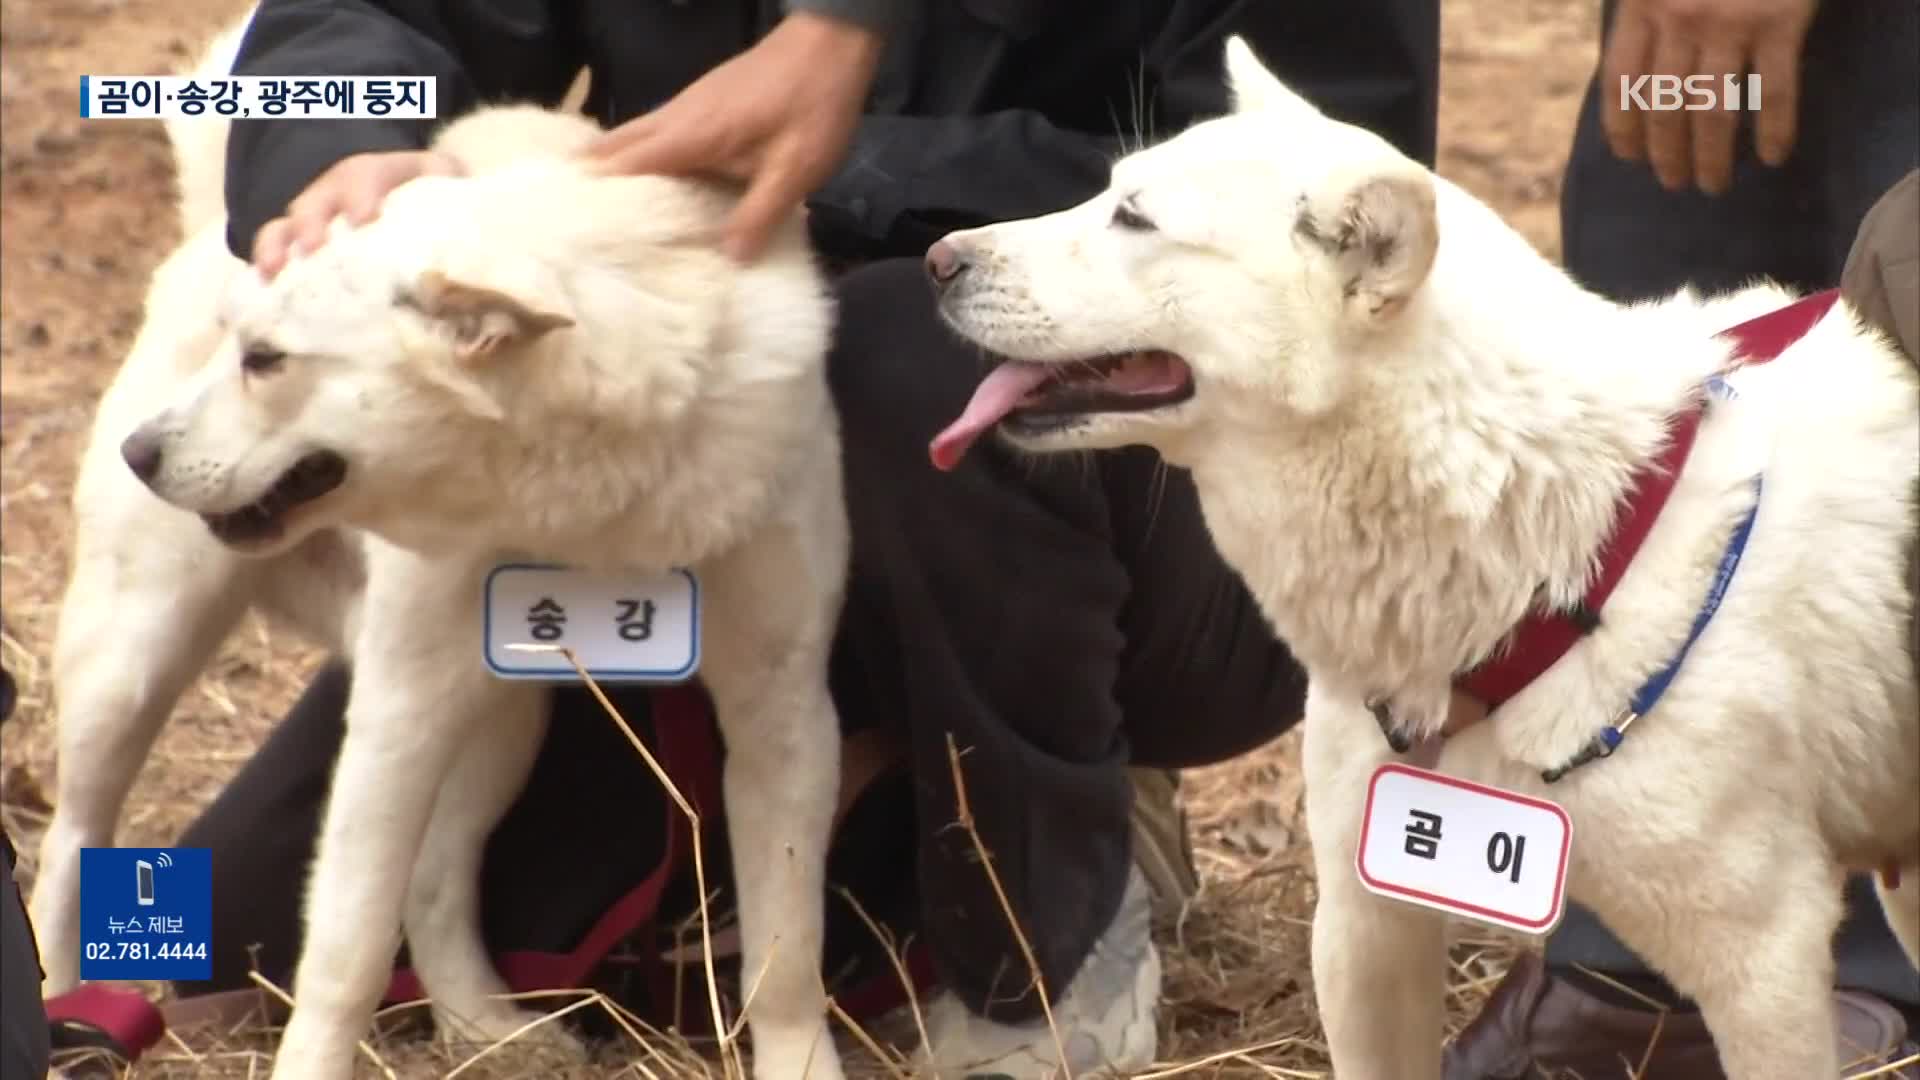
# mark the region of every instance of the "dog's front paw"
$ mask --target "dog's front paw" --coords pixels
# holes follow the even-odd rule
[[[336,1030],[322,1031],[303,1025],[297,1008],[276,1050],[270,1080],[351,1080],[354,1070],[354,1058],[358,1051],[357,1040],[349,1033]]]
[[[1508,706],[1502,710],[1502,723],[1495,726],[1495,736],[1501,752],[1507,759],[1537,771],[1551,783],[1573,768],[1610,753],[1611,749],[1602,734],[1609,722],[1622,726],[1623,717],[1581,707],[1576,703],[1548,710],[1537,708],[1521,710]]]
[[[1389,747],[1397,754],[1405,754],[1418,744],[1439,735],[1446,729],[1452,703],[1451,687],[1441,692],[1432,693],[1403,689],[1390,697],[1374,696],[1367,699],[1366,706],[1373,715]]]
[[[442,1041],[475,1049],[510,1041],[516,1046],[541,1049],[559,1064],[582,1064],[590,1057],[585,1043],[566,1027],[564,1019],[556,1015],[520,1008],[503,1001],[497,1001],[471,1014],[459,1015],[437,1008],[433,1012],[437,1035]]]
[[[353,1074],[352,1061],[349,1057],[342,1062],[333,1059],[319,1060],[297,1054],[290,1054],[284,1047],[276,1053],[270,1080],[351,1080]]]

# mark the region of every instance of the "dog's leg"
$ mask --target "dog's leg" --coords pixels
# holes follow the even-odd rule
[[[1920,969],[1920,862],[1900,868],[1897,888],[1888,888],[1884,875],[1875,874],[1876,890],[1890,927],[1911,962]]]
[[[370,540],[365,626],[354,651],[356,668],[343,739],[315,856],[304,915],[305,940],[295,973],[293,1009],[275,1060],[273,1080],[346,1080],[390,972],[401,937],[401,915],[411,874],[436,798],[468,726],[491,710],[500,690],[480,662],[474,607],[480,588],[476,573],[434,564]]]
[[[124,802],[158,732],[180,696],[230,630],[246,605],[248,569],[211,539],[196,519],[159,507],[170,520],[142,522],[144,531],[120,531],[110,522],[94,526],[102,535],[82,537],[76,551],[75,570],[62,600],[53,663],[58,716],[57,782],[53,817],[40,845],[40,865],[30,905],[45,971],[44,991],[53,995],[78,983],[80,859],[82,847],[110,846]],[[159,505],[142,491],[131,496]]]
[[[838,583],[829,598],[818,586],[796,589],[794,568],[808,564],[778,538],[757,543],[714,566],[702,579],[708,602],[702,675],[714,699],[727,751],[723,785],[738,903],[743,982],[756,1080],[841,1080],[843,1073],[826,1020],[825,992],[820,973],[824,926],[826,856],[838,783],[839,720],[827,686],[827,655],[838,607]]]
[[[1659,881],[1633,888],[1584,889],[1581,896],[1628,947],[1666,977],[1674,988],[1698,1004],[1728,1080],[1797,1080],[1840,1075],[1831,998],[1835,967],[1831,945],[1844,911],[1839,871],[1829,868],[1818,841],[1794,845],[1777,821],[1761,819],[1743,839],[1729,823],[1717,829],[1718,850],[1729,855],[1724,862],[1694,857],[1684,880]],[[1619,865],[1658,866],[1659,858],[1635,858]],[[1774,856],[1761,861],[1750,858],[1756,851],[1771,851]],[[1664,865],[1678,865],[1669,852]]]
[[[1358,702],[1335,701],[1310,689],[1303,749],[1308,826],[1316,870],[1318,897],[1312,924],[1312,971],[1317,1004],[1335,1071],[1342,1080],[1439,1080],[1444,1029],[1445,923],[1441,916],[1371,894],[1359,883],[1355,863],[1368,777],[1384,755],[1377,723]]]
[[[487,838],[522,790],[548,726],[543,687],[501,683],[491,713],[466,719],[471,728],[434,804],[407,894],[404,927],[414,968],[431,999],[435,1024],[442,1036],[486,1045],[503,1039],[542,1016],[498,997],[510,991],[488,955],[481,933],[479,883]],[[585,1052],[558,1021],[548,1021],[525,1036],[575,1052]]]
[[[760,1080],[840,1080],[842,1074],[826,1019],[825,994],[820,972],[823,939],[826,853],[838,773],[838,721],[821,672],[819,677],[784,671],[758,693],[715,695],[728,754],[723,780],[738,897],[743,981],[751,1000],[747,1014],[753,1041],[754,1075]]]

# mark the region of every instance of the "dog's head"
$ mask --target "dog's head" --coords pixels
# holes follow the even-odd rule
[[[354,230],[337,221],[324,247],[289,264],[268,284],[249,267],[235,271],[222,306],[224,333],[216,354],[121,445],[128,466],[162,499],[201,516],[222,542],[255,555],[284,550],[319,528],[377,522],[468,482],[476,465],[452,459],[488,445],[488,429],[502,421],[511,383],[502,369],[532,363],[543,342],[574,323],[566,295],[537,261],[463,260],[445,237],[476,226],[461,180],[426,177],[394,191],[375,224]]]
[[[1318,415],[1336,407],[1349,388],[1356,339],[1389,333],[1417,299],[1438,250],[1434,181],[1429,172],[1368,131],[1331,120],[1284,86],[1237,37],[1226,47],[1233,111],[1115,163],[1108,190],[1079,206],[1043,217],[952,233],[929,250],[926,264],[947,323],[1001,360],[984,380],[964,414],[933,442],[935,462],[949,468],[982,433],[995,428],[1017,445],[1033,451],[1151,444],[1176,461],[1191,434]]]

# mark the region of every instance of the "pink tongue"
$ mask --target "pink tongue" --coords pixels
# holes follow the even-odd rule
[[[1005,418],[1023,399],[1052,377],[1053,369],[1045,365],[1009,361],[997,365],[980,383],[960,417],[933,438],[929,448],[931,459],[936,468],[946,472],[954,468],[983,433]]]

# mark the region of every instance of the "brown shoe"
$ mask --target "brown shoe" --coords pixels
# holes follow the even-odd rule
[[[1547,970],[1540,958],[1531,954],[1520,957],[1475,1019],[1445,1048],[1443,1080],[1529,1080],[1539,1076],[1600,1080],[1631,1076],[1644,1080],[1724,1080],[1710,1034],[1697,1013],[1641,1011],[1605,1003]],[[1920,1048],[1909,1034],[1906,1018],[1895,1008],[1872,995],[1838,990],[1834,996],[1841,1059],[1848,1077],[1871,1071],[1877,1080],[1920,1080]],[[1893,1071],[1874,1071],[1898,1063]]]
[[[1134,798],[1131,812],[1134,860],[1148,880],[1156,912],[1164,916],[1176,915],[1198,893],[1199,883],[1186,816],[1179,799],[1179,774],[1175,770],[1129,768]]]

